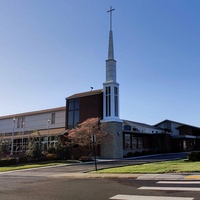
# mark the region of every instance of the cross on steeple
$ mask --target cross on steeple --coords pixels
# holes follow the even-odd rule
[[[110,10],[107,11],[107,13],[110,13],[110,30],[112,30],[112,12],[116,9],[112,9],[112,6],[110,6]]]

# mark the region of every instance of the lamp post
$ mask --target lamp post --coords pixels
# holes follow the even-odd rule
[[[49,143],[48,145],[49,141],[49,131],[50,119],[48,119],[47,124],[47,149],[48,151]]]
[[[96,145],[96,135],[93,134],[92,136],[93,150],[94,155],[95,167],[95,171],[97,171],[97,166],[96,153],[96,148],[95,150],[96,146],[95,143]]]
[[[13,125],[12,136],[11,147],[11,151],[10,155],[13,155],[13,151],[14,141],[14,135],[15,121],[15,116],[13,119]]]

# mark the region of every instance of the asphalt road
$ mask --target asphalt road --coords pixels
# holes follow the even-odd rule
[[[1,185],[0,190],[0,200],[100,200],[119,199],[116,197],[123,196],[128,196],[123,200],[142,200],[140,199],[147,200],[154,195],[153,200],[159,197],[163,200],[165,199],[162,197],[171,197],[170,200],[176,200],[177,196],[181,200],[186,198],[190,200],[200,200],[199,192],[191,191],[178,191],[182,188],[199,188],[200,184],[181,184],[177,185],[173,184],[162,184],[163,189],[171,186],[171,188],[179,187],[179,189],[171,191],[172,190],[166,190],[162,191],[154,189],[144,190],[139,188],[144,187],[152,187],[159,188],[158,182],[154,181],[144,181],[124,179],[79,179],[53,178],[48,178],[28,177],[30,178],[18,177],[14,177],[14,176],[10,178],[9,184]],[[6,177],[2,179],[6,183],[8,183]],[[137,198],[133,198],[136,196],[137,194]]]
[[[41,168],[29,170],[16,171],[4,173],[0,173],[0,200],[46,200],[44,199],[53,200],[53,199],[58,200],[64,199],[71,200],[103,200],[109,199],[118,195],[147,195],[170,196],[174,197],[178,196],[183,197],[195,197],[195,200],[199,198],[198,195],[199,192],[183,191],[172,191],[139,190],[138,188],[144,186],[154,186],[158,185],[155,181],[151,181],[122,179],[73,179],[62,177],[62,174],[66,173],[87,172],[94,169],[94,163],[86,163],[82,164],[68,166]],[[185,152],[180,154],[156,155],[157,156],[139,158],[132,160],[100,161],[98,164],[98,168],[105,168],[151,162],[155,162],[174,159],[184,158],[186,156]],[[61,175],[54,178],[53,176],[55,175]],[[195,185],[199,187],[200,183]],[[145,197],[144,200],[149,199]]]

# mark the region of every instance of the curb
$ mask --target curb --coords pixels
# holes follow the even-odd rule
[[[178,181],[191,180],[200,180],[200,175],[184,174],[107,174],[89,173],[63,173],[65,174],[51,175],[52,178],[61,178],[80,179],[93,179],[97,178],[118,179],[129,179],[146,180],[169,180],[174,181],[174,180]]]

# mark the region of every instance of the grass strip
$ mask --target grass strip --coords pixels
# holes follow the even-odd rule
[[[106,169],[102,170],[99,170],[98,173],[142,173],[140,174],[146,173],[150,174],[157,173],[187,173],[200,172],[200,162],[191,162],[187,160],[177,160],[173,161],[169,161],[152,163],[136,165],[128,166],[113,168]]]
[[[75,162],[69,161],[70,162],[66,161],[59,161],[61,162],[57,161],[58,162],[54,161],[56,162],[49,162],[33,163],[23,164],[10,166],[2,167],[0,167],[0,172],[4,172],[8,171],[19,170],[25,169],[38,168],[43,167],[54,166],[62,164],[71,164],[76,162],[74,161]]]

